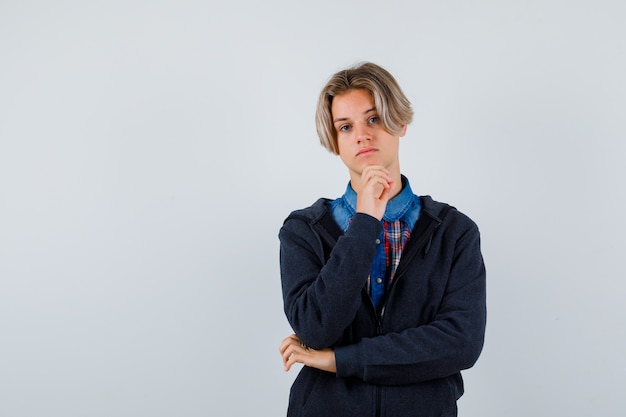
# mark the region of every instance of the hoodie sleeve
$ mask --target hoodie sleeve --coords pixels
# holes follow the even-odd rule
[[[318,235],[310,224],[299,218],[287,220],[279,232],[280,246],[280,263],[284,308],[287,318],[294,331],[305,344],[316,349],[331,347],[339,340],[343,332],[353,320],[361,303],[361,292],[366,282],[375,253],[375,241],[382,229],[379,221],[373,217],[362,213],[356,213],[353,217],[350,225],[345,234],[339,238],[326,261],[323,245]]]
[[[472,222],[470,227],[457,238],[448,236],[452,257],[429,254],[441,262],[441,258],[448,259],[442,270],[447,271],[442,288],[442,296],[433,302],[433,318],[425,324],[369,338],[363,338],[358,343],[337,347],[335,351],[337,370],[337,377],[355,377],[374,384],[395,385],[416,383],[452,375],[473,365],[479,357],[483,345],[486,321],[486,277],[485,268],[480,249],[480,239],[478,229]]]

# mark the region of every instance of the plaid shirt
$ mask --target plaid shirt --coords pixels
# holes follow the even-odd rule
[[[406,178],[402,176],[403,187],[401,192],[388,203],[382,220],[383,230],[377,240],[377,250],[367,282],[367,288],[375,307],[378,308],[381,300],[392,281],[403,250],[410,237],[411,231],[419,216],[421,204],[418,196],[414,195]],[[330,209],[337,224],[346,232],[351,220],[356,211],[356,194],[349,183],[343,196],[328,203]]]
[[[392,221],[387,221],[383,220],[383,230],[377,240],[377,250],[368,280],[367,287],[376,308],[377,308],[386,290],[391,283],[400,260],[403,249],[410,236],[411,228],[404,222],[400,220]]]

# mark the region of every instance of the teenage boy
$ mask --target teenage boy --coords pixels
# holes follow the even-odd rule
[[[292,212],[280,230],[280,264],[285,314],[295,333],[284,339],[279,348],[287,372],[295,362],[304,365],[293,384],[289,398],[288,416],[360,416],[457,416],[457,401],[463,393],[461,371],[474,365],[482,349],[486,319],[485,272],[478,228],[472,220],[452,207],[426,196],[414,196],[407,178],[400,174],[399,143],[412,119],[413,113],[410,104],[392,75],[378,65],[366,63],[339,72],[332,76],[320,94],[316,115],[316,126],[322,145],[339,156],[348,169],[350,180],[344,195],[336,200],[320,199],[310,207]]]

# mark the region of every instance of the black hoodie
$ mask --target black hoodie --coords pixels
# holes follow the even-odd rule
[[[280,230],[280,261],[284,306],[287,319],[302,342],[313,349],[334,348],[337,372],[333,374],[304,366],[291,388],[288,416],[360,416],[456,416],[456,402],[464,392],[460,371],[473,366],[482,351],[486,321],[486,292],[485,269],[480,249],[480,235],[475,222],[456,210],[425,195],[421,199],[422,211],[400,260],[393,283],[376,312],[365,286],[375,254],[375,241],[382,229],[381,222],[369,215],[356,213],[344,235],[332,218],[324,198],[308,208],[292,212]]]

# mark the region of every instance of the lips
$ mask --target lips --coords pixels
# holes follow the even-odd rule
[[[368,148],[364,148],[359,151],[356,156],[362,156],[371,154],[377,151],[377,149],[372,147],[366,147]]]

